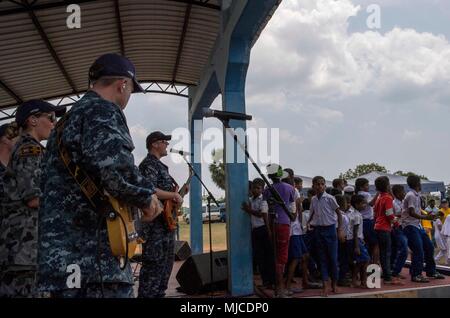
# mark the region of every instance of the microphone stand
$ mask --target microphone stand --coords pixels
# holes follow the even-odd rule
[[[278,192],[268,180],[262,172],[256,163],[250,155],[246,147],[239,141],[237,136],[231,128],[229,124],[230,119],[221,117],[217,117],[223,124],[226,129],[231,135],[236,143],[244,152],[246,157],[249,159],[253,166],[265,183],[272,196],[269,200],[272,206],[272,211],[271,213],[273,221],[270,227],[271,228],[274,251],[275,278],[275,289],[276,291],[279,284],[276,272],[276,254],[277,256],[276,247],[276,236],[275,225],[276,213],[274,210],[275,206],[273,205],[278,204],[287,215],[291,221],[292,219],[292,214],[289,210],[284,201]]]
[[[210,278],[211,282],[210,287],[210,294],[212,297],[213,291],[213,277],[214,279],[213,270],[213,255],[212,242],[211,219],[211,201],[213,201],[215,205],[219,208],[220,208],[219,204],[213,195],[197,173],[190,162],[188,162],[186,158],[182,156],[185,162],[186,162],[194,176],[198,179],[203,187],[206,191],[208,195],[207,198],[207,205],[208,215],[209,227],[208,225],[209,231],[209,243],[210,249],[209,253],[210,265]]]

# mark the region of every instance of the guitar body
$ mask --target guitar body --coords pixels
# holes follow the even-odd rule
[[[165,222],[166,226],[169,231],[175,231],[177,226],[178,216],[178,207],[176,203],[172,200],[166,200],[164,201],[163,214],[163,218]],[[175,187],[175,191],[178,191],[178,187]]]
[[[181,207],[176,204],[173,200],[165,200],[162,214],[167,228],[170,231],[175,231],[177,227],[178,217],[180,215],[179,211]],[[189,176],[185,184],[179,190],[178,186],[175,186],[174,192],[178,192],[183,199],[188,192],[189,184],[191,179],[193,175],[192,171],[189,171]]]
[[[114,256],[124,258],[132,258],[139,250],[139,246],[142,241],[137,232],[135,226],[135,222],[138,216],[138,210],[122,204],[114,198],[108,195],[108,198],[113,209],[106,216],[108,236],[111,250]]]

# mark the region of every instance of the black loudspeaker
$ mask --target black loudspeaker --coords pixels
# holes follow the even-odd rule
[[[210,264],[210,254],[206,253],[189,257],[180,268],[176,276],[177,281],[180,285],[180,291],[189,294],[196,294],[213,290],[224,289],[226,288],[228,276],[228,268],[227,251],[221,251],[219,252],[213,252],[213,280],[211,283]]]
[[[175,260],[178,261],[185,260],[191,256],[191,249],[189,245],[186,241],[175,241]]]

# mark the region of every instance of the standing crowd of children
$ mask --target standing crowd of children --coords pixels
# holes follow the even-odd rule
[[[364,178],[356,179],[354,187],[347,185],[344,179],[333,179],[333,188],[327,188],[325,179],[320,176],[313,177],[312,186],[305,197],[302,193],[302,179],[295,177],[292,169],[283,169],[278,165],[269,165],[268,176],[279,196],[266,186],[263,179],[257,178],[250,183],[251,198],[249,203],[243,204],[243,209],[251,215],[254,262],[260,273],[264,287],[274,288],[276,297],[284,298],[300,292],[302,288],[292,288],[292,283],[297,272],[301,275],[303,289],[310,288],[322,288],[322,295],[326,296],[331,292],[338,293],[338,286],[349,286],[367,288],[367,265],[376,263],[381,267],[382,279],[385,284],[403,285],[402,280],[407,278],[401,274],[410,250],[411,256],[411,264],[409,273],[413,282],[425,283],[432,279],[444,279],[444,276],[436,271],[436,261],[444,257],[450,263],[450,209],[446,200],[442,201],[442,209],[437,209],[431,200],[426,210],[422,206],[420,177],[410,176],[406,179],[410,190],[406,194],[402,185],[390,185],[388,177],[382,176],[375,179],[376,195],[372,196],[369,192],[369,181]],[[424,227],[425,222],[431,223],[431,232],[427,232]],[[434,243],[440,252],[434,256]]]

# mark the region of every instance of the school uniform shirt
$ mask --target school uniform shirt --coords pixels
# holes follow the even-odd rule
[[[299,216],[298,214],[297,216],[295,220],[291,222],[290,233],[291,236],[296,235],[303,235]],[[295,202],[300,198],[300,194],[298,190],[296,189],[295,188],[294,202]],[[297,213],[301,212],[299,211],[297,211]]]
[[[394,198],[393,201],[393,205],[394,215],[398,217],[401,217],[403,204],[403,201],[400,200],[396,198]]]
[[[380,231],[385,231],[390,232],[392,229],[391,223],[394,218],[393,202],[392,197],[389,193],[382,192],[378,197],[374,206],[375,222],[374,229]]]
[[[433,222],[434,227],[435,229],[434,234],[434,238],[438,249],[442,250],[446,250],[447,248],[446,243],[442,237],[441,233],[442,227],[441,230],[439,229],[442,225],[442,223],[440,219],[439,218],[434,221]]]
[[[437,215],[439,211],[440,210],[436,207],[431,208],[429,205],[425,210],[428,214]]]
[[[403,202],[400,200],[396,198],[393,201],[393,208],[394,214],[398,219],[398,225],[400,225],[401,227],[402,221],[401,216],[402,212],[402,208]]]
[[[341,213],[342,221],[342,228],[345,234],[346,233],[347,233],[349,225],[349,220],[347,215],[345,211],[339,210],[340,215]],[[336,228],[338,228],[338,224],[336,222]]]
[[[447,237],[450,237],[450,215],[448,216],[447,216],[442,227],[441,234]]]
[[[406,195],[403,201],[402,212],[402,227],[404,228],[407,226],[414,226],[420,229],[421,228],[421,220],[419,219],[414,218],[409,215],[408,209],[410,208],[414,208],[415,213],[420,215],[421,213],[421,202],[420,195],[417,191],[413,190],[410,190]]]
[[[347,221],[347,226],[345,230],[346,241],[348,237],[352,235],[352,230],[349,228],[351,228],[350,223],[350,213],[354,211],[354,209],[355,208],[351,207],[346,211],[345,210],[345,214]]]
[[[347,217],[349,221],[348,230],[346,235],[346,239],[349,240],[353,240],[354,238],[354,226],[358,225],[358,231],[356,234],[358,238],[362,240],[364,239],[363,230],[363,218],[360,212],[352,208],[351,208],[347,214]]]
[[[268,214],[268,207],[267,202],[263,199],[263,195],[262,194],[256,198],[251,197],[250,200],[252,210],[258,211],[262,213]],[[251,219],[252,229],[254,229],[265,225],[264,218],[262,217],[257,217],[253,215],[251,215]]]
[[[304,210],[302,213],[302,223],[301,221],[302,232],[303,234],[307,234],[308,231],[307,226],[307,222],[309,221],[310,215],[310,210]]]
[[[337,222],[337,216],[336,211],[339,207],[336,201],[335,197],[325,192],[321,196],[315,195],[312,199],[310,208],[312,215],[311,226],[326,226],[335,225]]]
[[[360,212],[363,218],[364,219],[368,219],[372,220],[373,218],[373,210],[372,206],[369,205],[369,202],[373,199],[372,195],[368,192],[363,191],[359,191],[358,194],[358,195],[362,195],[366,199],[367,205],[366,209],[365,209],[361,211]]]

